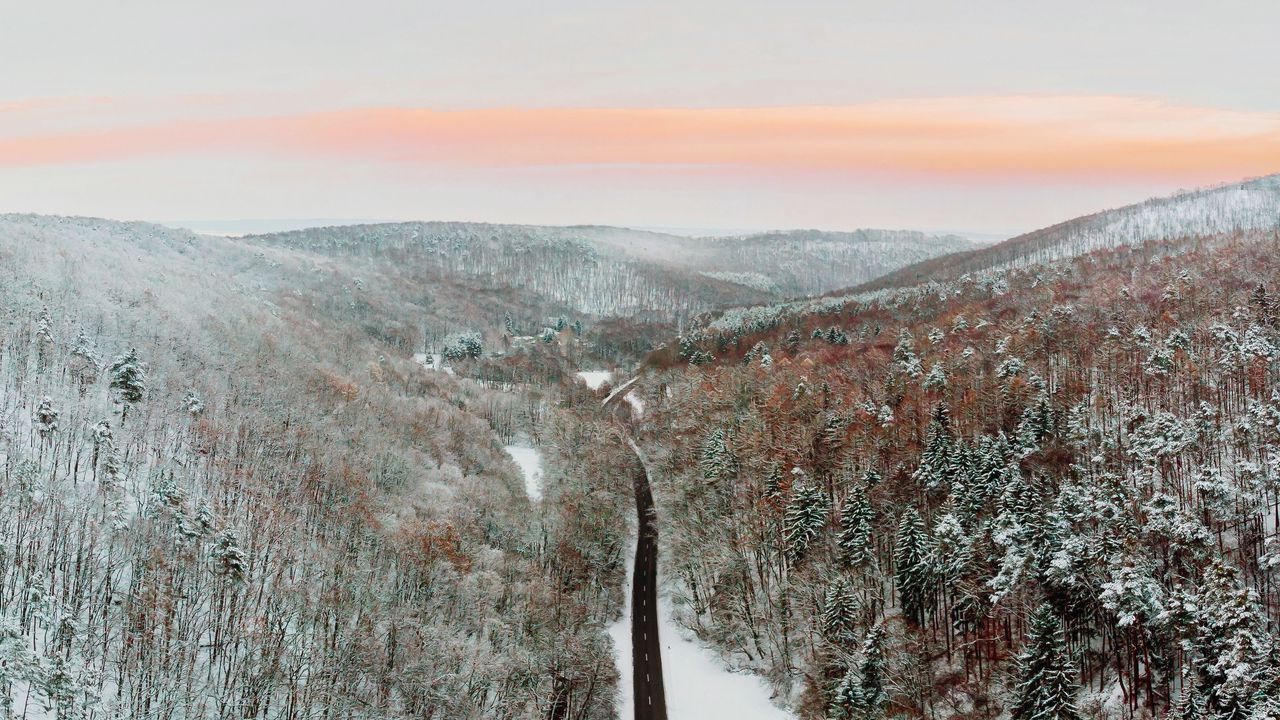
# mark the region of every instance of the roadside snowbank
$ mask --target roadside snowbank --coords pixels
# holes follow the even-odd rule
[[[704,646],[674,622],[669,599],[665,596],[659,596],[659,631],[662,643],[663,675],[668,713],[671,719],[740,720],[794,720],[793,716],[776,707],[770,700],[771,692],[764,680],[755,675],[729,671],[716,653]]]
[[[624,603],[622,616],[618,621],[608,626],[606,630],[612,641],[615,664],[619,672],[618,697],[615,705],[620,720],[631,720],[634,716],[634,698],[633,651],[631,640],[631,604],[635,554],[636,550],[635,537],[635,529],[633,524],[626,556],[626,581],[624,587]]]

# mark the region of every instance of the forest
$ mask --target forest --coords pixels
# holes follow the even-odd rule
[[[803,717],[1272,718],[1280,707],[1276,642],[1280,439],[1279,235],[1273,230],[1117,246],[1050,263],[973,274],[832,312],[789,315],[765,330],[708,331],[682,351],[697,362],[653,376],[647,406],[655,435],[669,439],[660,497],[685,621],[722,647],[736,665],[763,673]]]
[[[673,242],[671,236],[617,228],[415,223],[334,227],[258,236],[214,237],[142,223],[31,215],[0,217],[0,718],[484,718],[598,720],[617,717],[625,672],[608,629],[624,617],[636,522],[633,477],[640,458],[654,495],[660,589],[677,622],[730,668],[766,682],[775,705],[795,718],[1248,719],[1280,718],[1280,180],[1275,177],[1172,196],[1073,220],[989,247],[922,233],[803,231]],[[544,470],[535,495],[508,448],[536,451]],[[580,371],[610,375],[596,387],[577,380]],[[630,403],[609,402],[624,384]]]

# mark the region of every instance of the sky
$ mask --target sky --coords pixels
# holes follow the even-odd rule
[[[983,0],[757,2],[753,0],[613,2],[257,0],[11,0],[0,26],[0,210],[166,221],[292,218],[429,219],[734,229],[880,227],[1010,234],[1181,189],[1280,172],[1280,92],[1273,46],[1280,4],[1254,0],[1037,3]]]

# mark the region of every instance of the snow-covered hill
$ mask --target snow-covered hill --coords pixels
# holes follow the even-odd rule
[[[708,309],[821,293],[867,280],[912,262],[971,246],[958,236],[928,236],[918,232],[863,230],[845,234],[808,230],[734,237],[685,238],[644,231],[600,226],[559,227],[430,222],[325,227],[244,238],[247,242],[298,248],[329,254],[393,260],[406,272],[418,272],[425,281],[450,275],[482,287],[505,288],[597,316],[645,318],[677,323]]]
[[[1181,193],[1073,219],[990,246],[970,251],[940,256],[898,269],[855,288],[860,291],[907,286],[926,281],[944,281],[970,272],[1019,266],[1077,256],[1094,250],[1136,245],[1151,241],[1261,231],[1280,231],[1280,173],[1252,180]]]

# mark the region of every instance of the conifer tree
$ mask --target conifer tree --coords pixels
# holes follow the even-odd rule
[[[226,577],[237,583],[245,581],[246,568],[244,556],[239,544],[239,538],[233,530],[227,528],[216,537],[212,551],[213,566],[215,574]]]
[[[42,439],[47,440],[53,436],[58,430],[58,413],[52,406],[52,399],[46,396],[41,401],[35,411],[33,418],[35,428]]]
[[[946,403],[939,403],[934,409],[932,419],[929,425],[927,445],[921,457],[921,464],[912,476],[927,488],[932,489],[946,484],[953,464],[952,458],[954,443],[950,428],[950,414]]]
[[[863,643],[861,660],[856,669],[850,668],[835,689],[830,708],[829,717],[833,720],[876,720],[882,717],[888,698],[885,686],[886,663],[884,649],[885,632],[883,626],[877,624],[868,633]]]
[[[897,528],[894,557],[896,581],[903,613],[915,625],[922,626],[932,587],[932,574],[928,535],[925,531],[923,522],[918,512],[912,507],[904,511]]]
[[[923,369],[914,349],[914,339],[907,329],[903,328],[900,332],[898,343],[894,350],[893,359],[901,372],[911,378],[919,378],[923,373]]]
[[[736,469],[736,462],[732,451],[729,447],[727,435],[722,428],[716,428],[709,433],[702,445],[699,461],[699,466],[704,481],[708,483],[715,483],[721,480],[732,476]]]
[[[1206,569],[1199,591],[1185,599],[1183,607],[1188,608],[1194,634],[1192,641],[1196,669],[1199,675],[1198,691],[1204,696],[1207,708],[1215,717],[1232,718],[1247,717],[1253,706],[1266,695],[1275,670],[1271,662],[1276,643],[1268,632],[1266,618],[1259,606],[1256,592],[1240,582],[1238,569],[1216,558]]]
[[[842,643],[852,638],[858,623],[859,604],[846,580],[838,577],[829,585],[825,595],[822,613],[820,619],[823,636],[834,643]]]
[[[1018,659],[1018,680],[1010,716],[1012,720],[1082,720],[1082,716],[1076,707],[1074,699],[1079,687],[1075,677],[1076,669],[1067,654],[1057,614],[1049,604],[1043,603],[1033,614],[1030,620],[1030,628],[1024,649]]]
[[[131,349],[126,353],[116,358],[110,368],[110,387],[116,394],[123,407],[122,419],[127,416],[129,408],[141,402],[146,392],[146,366],[140,362],[135,349]]]
[[[795,562],[802,558],[812,541],[816,538],[827,523],[830,509],[827,496],[813,484],[799,474],[793,488],[792,498],[787,506],[784,518],[784,538],[788,560]]]
[[[840,561],[848,567],[858,568],[869,565],[874,558],[874,549],[872,545],[872,524],[874,514],[862,485],[855,485],[848,497],[841,515],[841,528],[837,543]]]

